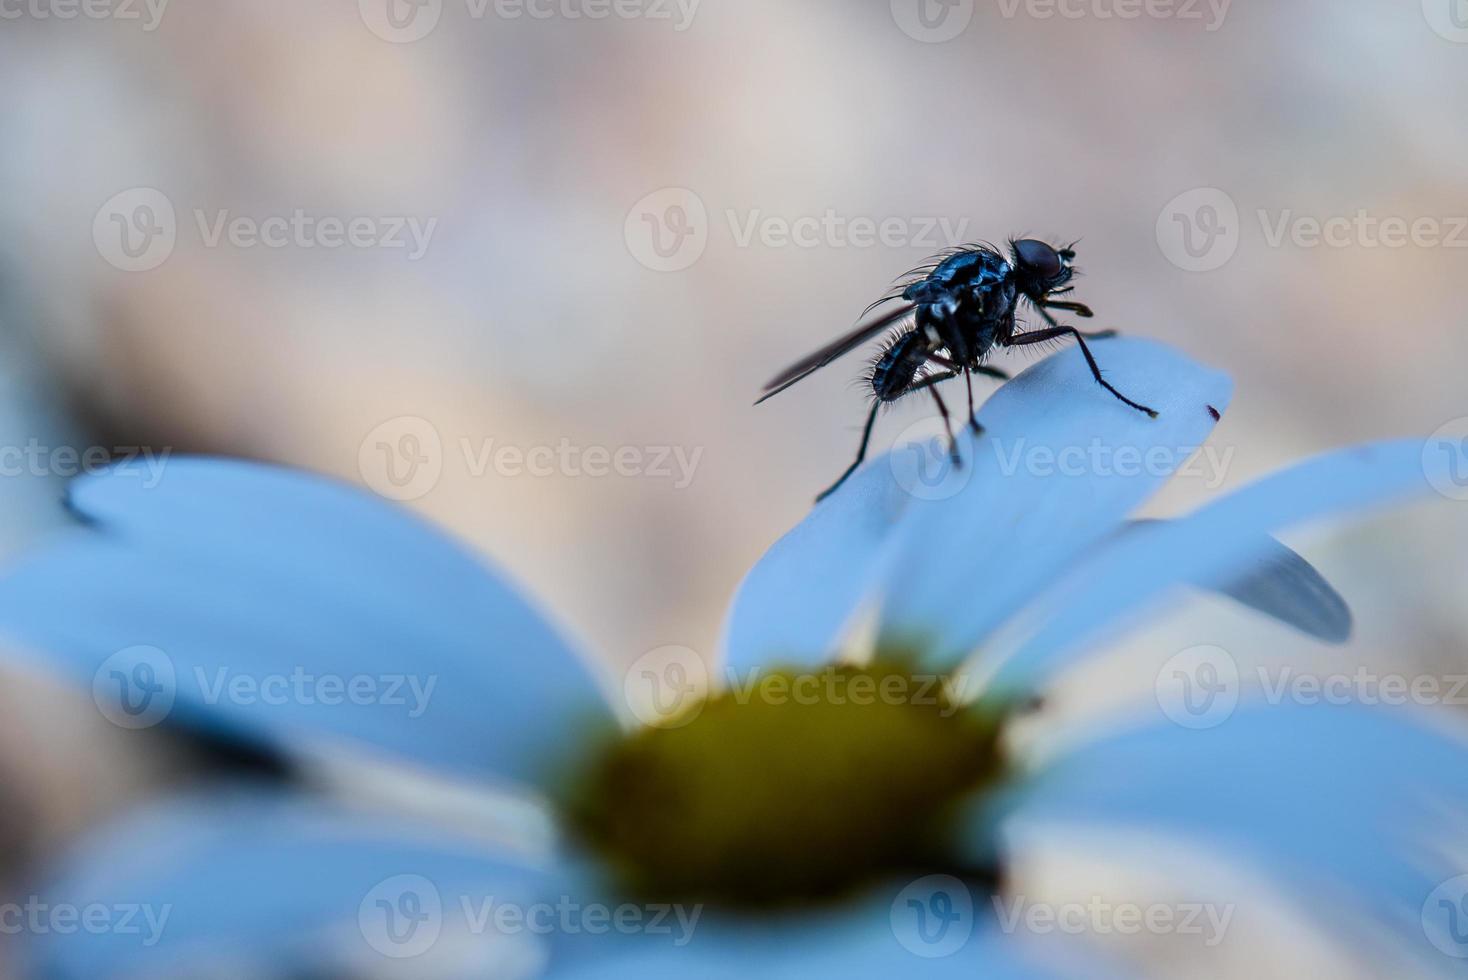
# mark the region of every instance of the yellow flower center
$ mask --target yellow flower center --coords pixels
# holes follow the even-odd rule
[[[670,726],[645,728],[602,745],[573,784],[567,807],[575,834],[604,859],[627,890],[668,900],[711,901],[746,907],[831,897],[892,873],[965,872],[953,859],[956,804],[1000,777],[1004,764],[998,742],[1004,712],[959,704],[942,678],[917,676],[889,662],[867,667],[832,667],[816,673],[776,671],[708,698]]]

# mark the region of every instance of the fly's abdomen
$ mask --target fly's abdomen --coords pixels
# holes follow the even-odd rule
[[[931,349],[924,334],[920,331],[911,331],[896,338],[874,363],[871,378],[872,389],[879,400],[888,401],[899,397],[913,381],[928,359]]]

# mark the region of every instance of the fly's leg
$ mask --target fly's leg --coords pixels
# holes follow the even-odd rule
[[[913,386],[913,380],[932,352],[931,343],[926,333],[914,329],[894,338],[873,367],[870,381],[875,399],[867,419],[856,458],[837,480],[816,498],[817,504],[837,489],[864,462],[876,417],[882,403],[892,401],[902,396]]]
[[[1011,378],[1008,373],[1000,369],[983,365],[972,365],[964,366],[949,358],[935,353],[928,356],[929,360],[950,369],[955,374],[961,371],[965,378],[967,390],[970,425],[976,435],[982,435],[985,429],[977,420],[972,385],[972,374],[979,374],[1001,381],[1007,381]]]
[[[1061,326],[1054,316],[1047,311],[1047,307],[1066,308],[1080,304],[1062,304],[1050,302],[1046,302],[1038,305],[1038,312],[1052,329],[1072,329],[1077,337],[1094,340],[1109,339],[1118,335],[1118,331],[1114,329],[1107,329],[1099,331],[1088,332]],[[1086,312],[1077,315],[1090,316],[1089,308],[1083,308]]]
[[[867,418],[859,448],[855,459],[834,483],[816,497],[816,503],[820,502],[842,485],[845,481],[863,462],[868,449],[871,436],[881,403],[880,401],[874,401]]]
[[[1044,307],[1072,312],[1083,318],[1090,318],[1094,316],[1093,312],[1086,304],[1070,301],[1059,301],[1047,299],[1040,305]]]
[[[1155,419],[1159,416],[1156,411],[1138,403],[1125,396],[1104,378],[1097,362],[1086,342],[1086,335],[1071,326],[1056,326],[1047,329],[1019,335],[1010,340],[1010,346],[1021,346],[1039,343],[1063,337],[1074,337],[1087,362],[1095,381],[1119,400],[1130,407]]]
[[[908,394],[934,385],[957,376],[958,371],[953,370],[927,376],[916,381],[910,381],[895,390],[886,390],[878,393],[878,399],[873,403],[865,425],[861,442],[856,458],[852,463],[833,484],[817,496],[816,500],[818,504],[841,486],[856,470],[865,459],[876,417],[881,405],[886,402],[894,401]],[[957,460],[957,451],[954,445],[950,424],[949,429],[950,442],[955,460]],[[948,419],[947,411],[939,398],[939,402],[946,424]],[[935,399],[938,393],[934,390]]]
[[[963,463],[958,451],[956,438],[953,432],[950,415],[935,386],[944,381],[952,379],[960,373],[960,369],[953,369],[926,376],[918,380],[892,397],[900,397],[926,388],[930,390],[943,420],[948,437],[950,458],[955,468],[960,468]]]
[[[972,365],[964,369],[966,383],[968,388],[968,399],[970,426],[976,435],[982,435],[985,430],[982,424],[977,421],[972,384],[972,375],[977,374],[989,377],[1002,382],[1010,380],[1010,375],[1003,370],[985,365]]]
[[[962,463],[948,410],[936,387],[934,387],[931,378],[924,380],[930,383],[923,385],[929,389],[942,417],[948,439],[950,459],[955,469],[961,468]]]
[[[984,431],[983,427],[977,420],[973,393],[972,374],[969,368],[965,368],[963,372],[967,390],[969,424],[975,435],[981,435]]]

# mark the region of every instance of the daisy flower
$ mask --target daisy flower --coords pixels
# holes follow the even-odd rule
[[[237,460],[172,459],[156,486],[123,467],[75,483],[68,502],[83,523],[0,578],[0,625],[15,658],[74,680],[121,728],[165,727],[271,764],[273,775],[230,773],[118,818],[43,867],[25,907],[17,963],[24,976],[798,977],[837,976],[1086,977],[1112,975],[1090,946],[1012,920],[1016,856],[1052,840],[1083,851],[1129,831],[1156,844],[1127,860],[1172,872],[1181,845],[1270,880],[1289,907],[1360,961],[1448,974],[1468,955],[1461,835],[1468,799],[1468,754],[1460,730],[1422,712],[1361,707],[1241,706],[1221,724],[1188,726],[1148,714],[1049,739],[1037,698],[1089,650],[1190,588],[1212,588],[1321,639],[1341,640],[1351,629],[1346,605],[1309,565],[1269,535],[1297,525],[1431,494],[1420,440],[1353,447],[1303,462],[1169,522],[1128,521],[1205,440],[1231,399],[1230,379],[1156,343],[1123,339],[1104,344],[1111,379],[1161,412],[1153,422],[1100,392],[1076,352],[1059,352],[1006,385],[982,407],[983,437],[963,436],[964,465],[921,480],[910,448],[874,460],[772,547],[742,582],[728,613],[721,671],[705,685],[673,654],[643,659],[618,683],[602,674],[519,589],[437,530],[369,494],[315,476]],[[647,680],[662,697],[655,712],[626,694]]]

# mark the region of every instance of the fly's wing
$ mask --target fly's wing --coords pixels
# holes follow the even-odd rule
[[[912,304],[905,303],[899,307],[881,314],[859,325],[849,332],[786,368],[764,385],[762,394],[755,404],[759,404],[864,343],[910,314],[914,308]]]

